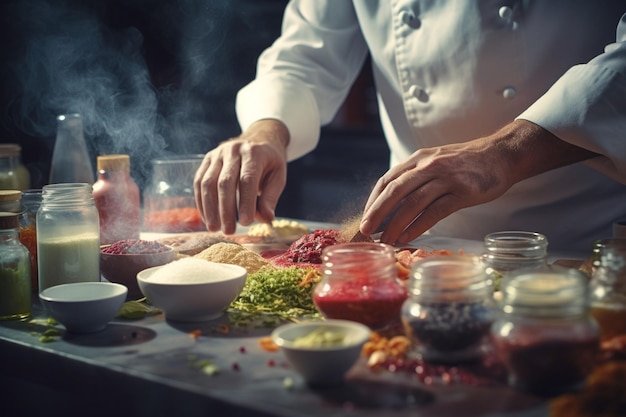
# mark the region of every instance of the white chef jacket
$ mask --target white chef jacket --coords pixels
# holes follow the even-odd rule
[[[551,250],[587,253],[594,239],[611,236],[611,223],[626,216],[626,27],[626,8],[621,1],[555,0],[292,0],[286,8],[281,37],[259,57],[256,79],[237,93],[237,113],[242,130],[263,117],[281,119],[292,134],[287,154],[290,161],[316,148],[321,124],[330,123],[370,53],[383,131],[390,147],[392,165],[409,157],[416,149],[469,140],[489,134],[518,117],[534,122],[566,141],[602,155],[589,161],[556,169],[518,183],[496,201],[457,211],[430,229],[430,234],[480,240],[489,232],[508,230],[529,230],[547,235]]]

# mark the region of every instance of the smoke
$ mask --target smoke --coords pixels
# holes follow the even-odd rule
[[[203,153],[219,142],[235,122],[233,110],[223,110],[231,104],[215,97],[233,96],[239,85],[217,57],[223,51],[231,2],[181,1],[140,1],[21,0],[11,3],[12,31],[18,33],[19,52],[14,52],[13,78],[17,80],[16,94],[10,100],[9,115],[18,129],[28,135],[54,141],[57,114],[81,113],[90,152],[93,156],[101,154],[124,153],[131,155],[131,165],[141,183],[147,178],[151,159],[172,154]],[[152,37],[147,43],[146,32]]]

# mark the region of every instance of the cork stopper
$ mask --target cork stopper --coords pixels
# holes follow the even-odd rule
[[[0,230],[15,229],[19,228],[19,218],[20,214],[16,213],[8,212],[0,212]]]
[[[18,201],[21,200],[22,192],[19,190],[0,190],[0,202]]]
[[[114,154],[112,155],[102,155],[97,157],[97,167],[98,171],[104,170],[105,171],[130,171],[130,159],[129,155],[125,154]]]
[[[7,143],[9,144],[0,144],[0,157],[15,157],[20,156],[21,152],[21,146],[17,144],[11,143]]]

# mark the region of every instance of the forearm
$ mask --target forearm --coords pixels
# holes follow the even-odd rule
[[[560,139],[542,127],[525,120],[516,120],[501,129],[486,139],[494,142],[505,161],[509,165],[510,181],[513,184],[523,180],[548,171],[595,157],[597,154],[585,149],[571,144]]]

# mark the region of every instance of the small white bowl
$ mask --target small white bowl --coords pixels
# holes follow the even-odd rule
[[[212,262],[195,258],[183,258],[168,264],[146,269],[137,274],[137,282],[142,293],[154,306],[162,310],[168,320],[183,322],[198,322],[212,320],[222,315],[225,310],[243,290],[247,277],[247,270],[241,266]],[[210,271],[200,276],[194,276],[194,282],[186,282],[185,271],[177,271],[178,264],[193,262],[208,263],[221,270],[214,277]],[[163,268],[172,271],[172,281],[158,281],[152,280],[153,275]]]
[[[87,333],[100,331],[104,329],[110,321],[114,318],[125,301],[128,289],[122,284],[103,282],[81,282],[57,285],[46,289],[39,293],[39,298],[49,315],[64,326],[68,332],[77,333]]]
[[[291,365],[303,378],[309,385],[334,385],[342,382],[347,371],[351,369],[359,359],[363,345],[369,339],[371,332],[370,328],[357,322],[343,320],[330,319],[322,321],[315,321],[287,324],[276,328],[271,335],[274,342],[281,348]],[[302,347],[294,346],[294,341],[307,335],[321,328],[335,332],[341,332],[344,336],[343,341],[338,345],[311,347]]]

